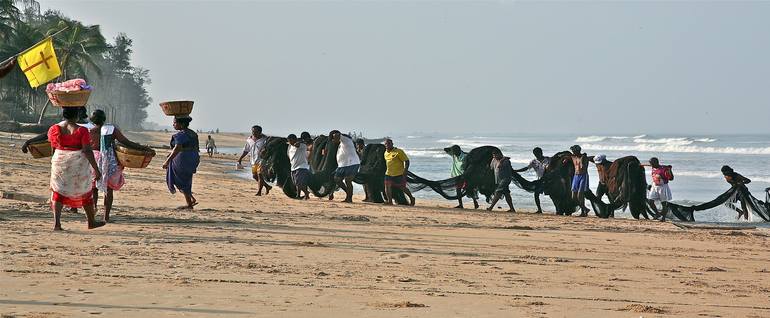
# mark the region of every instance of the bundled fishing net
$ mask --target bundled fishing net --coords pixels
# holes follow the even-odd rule
[[[288,145],[286,138],[274,137],[268,137],[264,147],[259,155],[262,161],[260,173],[266,182],[273,183],[282,189],[285,194],[289,197],[294,198],[299,197],[291,177],[291,167],[287,152]]]
[[[338,147],[329,141],[328,136],[320,135],[314,139],[313,146],[309,162],[311,169],[311,177],[308,183],[309,190],[317,197],[327,197],[339,188],[334,179],[334,172],[337,167],[336,155]],[[290,176],[290,163],[287,153],[287,144],[285,138],[270,137],[262,153],[263,165],[262,173],[268,182],[273,182],[281,188],[286,195],[295,199],[298,195]],[[386,166],[384,158],[385,146],[380,144],[369,144],[365,148],[361,158],[361,165],[358,173],[353,180],[355,183],[367,185],[370,193],[370,201],[377,203],[384,203],[384,178]],[[395,202],[399,204],[408,204],[406,197],[400,190],[394,189],[393,194]]]
[[[765,201],[758,200],[751,194],[745,185],[732,186],[731,188],[711,201],[695,205],[686,206],[672,203],[668,204],[669,213],[674,215],[681,219],[680,215],[685,217],[684,221],[695,221],[694,212],[699,211],[703,211],[716,208],[722,206],[734,211],[740,211],[740,204],[738,201],[745,203],[747,210],[751,213],[755,214],[765,221],[770,222],[770,193],[766,192]]]
[[[644,168],[640,166],[640,161],[635,156],[628,156],[617,159],[613,162],[607,171],[607,195],[609,199],[609,204],[600,200],[591,192],[586,193],[586,197],[590,202],[596,215],[602,218],[614,217],[614,212],[618,209],[624,209],[628,208],[633,217],[637,219],[641,216],[649,218],[648,212],[650,212],[646,199],[646,193],[647,185],[644,173]]]
[[[434,181],[422,178],[410,172],[407,178],[409,189],[414,192],[429,188],[446,199],[451,200],[455,200],[467,195],[475,195],[476,191],[486,196],[488,202],[493,193],[496,188],[494,173],[490,167],[493,152],[499,151],[499,148],[492,146],[484,146],[475,148],[468,152],[463,163],[463,174],[459,176],[442,180]],[[539,181],[529,181],[514,171],[513,174],[512,183],[518,187],[530,192],[534,192],[539,185]]]

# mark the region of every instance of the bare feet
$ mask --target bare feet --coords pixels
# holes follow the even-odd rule
[[[270,186],[266,186],[265,189],[265,195],[268,195],[270,191],[273,188]]]
[[[259,192],[254,195],[256,196],[262,196],[261,192]]]
[[[457,209],[464,209],[463,205],[458,205],[453,208]]]
[[[543,213],[542,210],[539,210],[534,213],[538,214],[542,214]]]
[[[107,223],[100,221],[94,221],[94,222],[89,224],[88,227],[88,229],[93,229],[101,227],[105,225]]]
[[[60,225],[58,226],[54,226],[53,231],[63,231],[63,229]]]
[[[515,209],[512,208],[508,210],[508,212],[515,213],[516,212]]]
[[[491,206],[486,209],[488,211],[492,211],[493,209],[493,207]]]

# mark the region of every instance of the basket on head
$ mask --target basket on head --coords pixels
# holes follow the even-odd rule
[[[130,148],[122,144],[117,143],[115,149],[117,159],[120,164],[125,167],[130,168],[145,168],[148,166],[155,154],[151,152],[144,150]]]
[[[166,102],[160,103],[160,107],[167,116],[177,116],[188,115],[192,112],[193,106],[194,101],[168,101]]]
[[[86,105],[91,94],[91,90],[82,90],[78,91],[66,92],[59,91],[55,91],[47,93],[50,100],[54,106],[63,107],[81,107]]]
[[[28,149],[33,158],[40,158],[51,157],[53,153],[53,150],[49,141],[44,141],[32,143],[28,145]]]

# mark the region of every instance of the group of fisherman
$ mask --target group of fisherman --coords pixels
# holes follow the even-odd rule
[[[54,230],[61,230],[61,215],[64,205],[74,209],[81,208],[85,210],[89,228],[101,227],[109,221],[114,197],[113,192],[121,189],[124,184],[123,168],[117,160],[115,149],[116,142],[154,154],[151,148],[129,141],[117,126],[107,123],[105,111],[95,109],[89,118],[84,107],[63,108],[63,121],[51,126],[46,133],[25,142],[21,150],[26,153],[31,143],[48,139],[54,151],[51,161],[51,208],[54,215]],[[192,192],[193,177],[200,162],[198,135],[188,127],[192,119],[188,116],[175,116],[173,124],[177,131],[170,141],[171,151],[162,165],[166,171],[166,180],[169,191],[174,194],[178,189],[184,196],[186,204],[179,209],[192,209],[198,203]],[[591,162],[595,164],[599,178],[597,196],[599,200],[608,192],[608,171],[612,163],[604,155],[588,156],[577,144],[570,148],[571,154],[563,159],[563,164],[572,164],[574,168],[571,183],[571,197],[579,207],[584,218],[590,210],[585,206],[585,195],[589,188],[588,167]],[[366,141],[354,138],[333,129],[328,136],[332,146],[336,148],[336,168],[333,173],[334,184],[346,193],[343,202],[352,203],[353,193],[353,179],[359,171]],[[505,198],[511,212],[515,212],[509,188],[514,172],[522,172],[533,169],[538,179],[543,178],[551,160],[539,147],[533,149],[534,159],[525,167],[513,169],[509,158],[495,147],[489,166],[494,175],[495,189],[488,210],[492,210],[501,198]],[[410,165],[410,159],[402,149],[395,147],[392,139],[385,137],[383,158],[385,162],[384,183],[385,204],[393,205],[393,190],[401,191],[409,199],[408,204],[415,205],[415,199],[407,184]],[[294,133],[287,137],[287,155],[290,162],[291,178],[299,199],[309,200],[308,184],[311,178],[310,158],[313,151],[314,140],[308,132],[302,132],[298,138]],[[674,179],[671,165],[663,165],[654,157],[641,166],[650,166],[652,183],[647,190],[648,204],[661,221],[665,220],[667,203],[673,199],[668,183]],[[237,162],[240,167],[244,158],[249,155],[253,178],[258,182],[256,196],[267,195],[272,188],[263,175],[261,155],[268,141],[260,126],[254,125]],[[457,145],[444,149],[452,158],[451,177],[462,176],[467,154]],[[724,165],[722,172],[727,182],[734,186],[744,186],[752,181]],[[466,190],[476,209],[480,206],[475,189],[466,189],[467,182],[457,182],[457,191]],[[95,219],[99,191],[104,192],[104,220]],[[533,192],[538,214],[542,212],[540,197],[545,189],[539,188]],[[216,147],[210,135],[206,143],[207,151],[211,157]],[[739,217],[749,218],[746,204],[742,199]],[[366,184],[364,202],[370,202],[372,193]],[[463,208],[462,196],[458,196],[458,208]],[[329,195],[329,200],[334,200],[334,190]],[[655,205],[660,202],[662,211]]]
[[[571,197],[580,209],[580,217],[586,217],[590,210],[585,203],[585,195],[590,189],[588,170],[591,163],[595,165],[599,178],[595,196],[600,200],[608,193],[609,172],[612,162],[603,155],[590,156],[583,152],[579,145],[575,145],[570,148],[570,155],[564,158],[562,164],[571,164],[574,169],[570,185]],[[510,212],[515,212],[509,187],[512,181],[512,174],[534,169],[537,179],[543,178],[551,161],[550,157],[544,155],[541,148],[537,147],[533,149],[534,157],[527,166],[517,169],[512,168],[510,158],[504,156],[498,148],[493,151],[489,167],[493,172],[496,186],[488,210],[492,210],[501,198],[505,199]],[[333,174],[335,182],[346,194],[343,202],[351,203],[353,193],[352,180],[358,171],[365,144],[364,139],[355,139],[334,129],[329,134],[330,141],[338,147],[336,155],[337,167]],[[384,178],[385,204],[393,204],[393,189],[401,190],[409,199],[409,204],[414,205],[415,199],[407,185],[407,178],[410,162],[409,158],[403,150],[394,146],[392,138],[384,138],[385,147],[384,158],[387,167]],[[314,141],[308,132],[302,132],[299,139],[294,133],[287,137],[288,144],[287,153],[290,163],[293,184],[300,199],[309,199],[308,182],[311,174],[309,162]],[[640,166],[652,168],[650,175],[652,182],[646,191],[646,199],[649,206],[659,220],[665,221],[667,205],[673,198],[669,184],[674,178],[672,166],[661,164],[658,158],[654,157]],[[258,182],[257,195],[262,195],[262,188],[266,189],[266,194],[271,188],[263,178],[260,155],[269,138],[263,134],[261,126],[254,126],[238,162],[241,166],[243,158],[250,155],[253,177]],[[455,178],[464,174],[463,165],[468,154],[455,144],[443,150],[452,157],[451,176]],[[722,172],[726,181],[733,186],[744,186],[752,181],[741,175],[728,166],[722,166]],[[534,190],[534,198],[537,208],[536,213],[542,213],[540,198],[545,190],[541,187]],[[473,189],[467,189],[475,209],[479,208],[478,195]],[[748,219],[748,212],[745,202],[741,201],[741,209],[738,216]],[[364,187],[365,196],[364,201],[368,203],[371,194],[366,183]],[[467,186],[467,182],[458,182],[457,186],[458,192]],[[464,208],[462,195],[457,197],[458,203],[457,208]],[[329,196],[330,201],[334,198],[333,191]]]

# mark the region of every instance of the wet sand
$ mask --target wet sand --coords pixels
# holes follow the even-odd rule
[[[524,211],[514,214],[451,209],[453,201],[418,202],[418,207],[388,207],[365,203],[345,204],[317,199],[299,201],[286,198],[277,188],[267,196],[254,197],[255,184],[225,173],[232,167],[221,164],[222,160],[234,161],[233,156],[204,157],[193,187],[200,204],[195,211],[175,211],[184,201],[182,196],[168,194],[161,165],[165,153],[161,150],[148,169],[128,169],[126,187],[115,195],[114,223],[95,230],[87,230],[83,214],[64,213],[62,233],[52,233],[52,217],[47,203],[49,163],[46,159],[33,160],[17,149],[23,135],[0,134],[0,234],[0,314],[4,317],[72,317],[95,316],[133,317],[188,316],[299,317],[524,317],[770,317],[770,230],[763,228],[748,230],[681,229],[669,223],[537,215]],[[152,144],[164,144],[171,134],[145,133],[130,135]],[[233,145],[240,146],[241,136],[231,136]],[[229,138],[216,138],[222,148]]]

